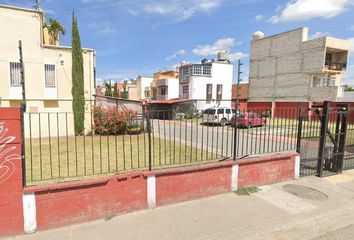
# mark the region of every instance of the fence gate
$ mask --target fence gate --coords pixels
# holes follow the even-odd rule
[[[314,106],[304,113],[300,111],[299,118],[298,139],[297,150],[300,154],[301,159],[300,166],[300,175],[302,176],[315,175],[321,177],[341,173],[342,169],[347,169],[354,168],[354,161],[350,162],[351,157],[348,158],[345,150],[348,146],[346,144],[346,139],[348,131],[348,126],[351,126],[348,121],[348,116],[349,110],[347,104],[339,104],[335,107],[330,107],[330,102],[324,102],[323,106]],[[349,144],[353,141],[350,135]],[[345,159],[346,164],[343,163]]]

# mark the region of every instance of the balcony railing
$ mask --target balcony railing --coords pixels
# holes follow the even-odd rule
[[[345,69],[346,69],[347,65],[346,63],[341,63],[329,61],[326,61],[325,64],[326,69],[330,70],[334,70],[341,71]]]

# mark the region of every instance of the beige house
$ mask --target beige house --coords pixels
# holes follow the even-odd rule
[[[23,97],[22,92],[21,76],[20,67],[19,40],[22,40],[22,46],[24,69],[26,105],[27,105],[26,114],[44,113],[53,112],[57,113],[72,112],[72,93],[71,95],[72,81],[71,71],[72,65],[72,52],[70,47],[60,46],[59,43],[53,43],[44,28],[44,13],[41,11],[2,5],[0,5],[0,87],[0,107],[19,106]],[[91,49],[83,49],[84,71],[84,91],[86,103],[86,110],[89,116],[91,109],[91,105],[90,101],[93,100],[94,88],[95,51]],[[73,134],[72,117],[70,113],[68,130],[69,134]],[[34,136],[38,129],[35,127],[33,132]],[[43,129],[42,134],[45,135],[48,131]],[[88,129],[90,125],[87,121],[86,125]],[[45,125],[45,118],[41,124]]]
[[[341,81],[342,75],[346,71],[350,46],[349,41],[331,37],[324,37],[313,39],[308,38],[308,28],[300,28],[286,32],[267,37],[261,32],[256,32],[251,43],[249,86],[249,93],[250,101],[255,102],[267,101],[278,102],[284,101],[289,102],[307,102],[336,101],[342,97]]]

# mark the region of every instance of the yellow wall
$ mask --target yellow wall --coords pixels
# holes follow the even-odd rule
[[[9,101],[10,95],[10,62],[18,62],[20,57],[18,45],[19,40],[22,40],[24,65],[25,71],[25,84],[27,104],[27,112],[37,113],[38,112],[72,112],[72,103],[68,100],[72,99],[71,89],[72,87],[72,81],[71,70],[72,64],[71,47],[43,45],[43,13],[37,11],[25,9],[15,8],[0,5],[0,90],[0,107],[15,106],[20,104],[20,98],[15,98]],[[83,53],[84,65],[84,88],[86,100],[93,100],[94,88],[94,68],[95,54],[93,50],[89,49],[84,49]],[[56,72],[56,97],[47,96],[46,92],[44,76],[44,64],[55,64]],[[92,112],[88,102],[86,109],[87,112]],[[69,121],[70,133],[72,133],[72,121]],[[91,126],[87,121],[86,126]]]

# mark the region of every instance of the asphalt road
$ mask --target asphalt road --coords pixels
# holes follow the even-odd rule
[[[235,128],[228,125],[223,127],[203,124],[199,121],[194,120],[182,121],[172,121],[152,119],[153,137],[159,137],[163,140],[170,140],[185,144],[191,147],[195,147],[219,157],[220,158],[233,156],[233,149],[235,138],[236,140],[236,156],[238,157],[274,152],[293,150],[295,150],[296,146],[295,138],[286,137],[294,130],[290,127],[276,127],[268,125],[261,127],[255,127],[250,129],[244,128]],[[236,131],[236,138],[235,135],[235,129]]]

